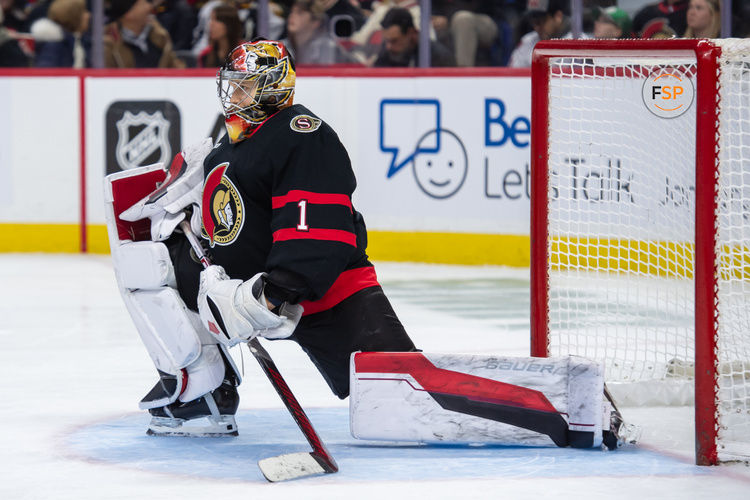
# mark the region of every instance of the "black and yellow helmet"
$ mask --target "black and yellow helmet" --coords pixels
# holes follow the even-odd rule
[[[231,142],[237,142],[245,138],[260,124],[277,111],[293,104],[296,74],[292,58],[285,46],[280,42],[262,39],[257,39],[251,42],[244,43],[232,50],[217,75],[217,91],[224,111],[226,128]]]

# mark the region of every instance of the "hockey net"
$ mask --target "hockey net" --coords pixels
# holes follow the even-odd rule
[[[576,354],[603,361],[609,386],[626,405],[696,404],[697,463],[750,459],[750,167],[750,40],[697,41],[690,40],[632,41],[550,41],[537,46],[532,74],[532,355]]]

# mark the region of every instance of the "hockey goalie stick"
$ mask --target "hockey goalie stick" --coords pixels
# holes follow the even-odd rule
[[[304,452],[285,454],[260,460],[258,465],[265,478],[271,482],[276,482],[300,478],[312,475],[338,472],[338,467],[334,459],[324,445],[301,406],[280,373],[275,363],[257,338],[253,338],[248,343],[250,350],[312,448],[313,452]],[[198,240],[190,228],[189,218],[179,223],[182,229],[196,255],[204,267],[211,265]]]

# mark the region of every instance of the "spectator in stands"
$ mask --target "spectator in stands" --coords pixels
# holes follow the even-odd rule
[[[370,6],[371,10],[363,26],[352,35],[348,40],[352,45],[350,52],[357,60],[369,66],[372,65],[378,54],[382,41],[382,21],[389,10],[394,7],[401,7],[407,9],[412,16],[414,26],[419,26],[421,18],[420,6],[418,0],[382,0],[378,2],[372,2]],[[435,41],[436,37],[434,30],[431,27],[430,34],[430,39]]]
[[[623,10],[617,7],[612,6],[610,7],[593,9],[594,21],[593,37],[600,39],[608,39],[633,38],[632,29],[632,22],[628,14]]]
[[[533,49],[538,41],[561,37],[568,31],[569,22],[567,16],[568,0],[528,0],[526,17],[533,29],[522,37],[518,45],[511,54],[509,67],[530,67]]]
[[[677,36],[675,31],[671,28],[667,19],[665,18],[654,18],[646,24],[641,32],[641,38],[646,39],[665,39],[674,38]]]
[[[498,26],[493,18],[488,14],[492,11],[482,11],[491,8],[490,2],[478,0],[433,0],[432,7],[432,23],[439,39],[443,40],[439,33],[449,33],[457,66],[468,67],[476,65],[477,51],[480,47],[488,51],[498,37]]]
[[[721,34],[721,19],[720,4],[719,0],[690,0],[687,15],[687,28],[683,36],[686,38],[718,38]]]
[[[382,22],[383,32],[383,42],[381,50],[373,65],[377,67],[414,67],[418,65],[418,55],[419,33],[415,27],[411,14],[407,9],[394,7],[385,16]],[[431,66],[440,67],[456,65],[453,55],[447,48],[436,41],[430,41],[430,48]]]
[[[147,0],[110,0],[106,10],[107,17],[111,22],[104,27],[104,62],[106,67],[113,68],[145,68],[149,67],[170,68],[182,68],[186,65],[176,56],[169,33],[159,24],[152,14],[152,4]]]
[[[733,2],[732,7],[733,14],[732,31],[732,37],[745,38],[750,37],[750,2]]]
[[[28,13],[30,9],[26,0],[0,0],[0,9],[3,13],[4,19],[4,26],[12,32],[21,33],[29,33]]]
[[[197,22],[197,13],[190,4],[185,0],[154,0],[154,5],[156,17],[159,23],[169,32],[173,45],[175,51],[191,50],[193,35],[193,31]]]
[[[88,34],[89,24],[91,15],[86,6],[85,0],[54,0],[48,8],[48,17],[37,20],[31,27],[31,33],[35,40],[35,58],[34,65],[38,67],[61,67],[84,68],[90,66],[89,52],[91,43]]]
[[[330,32],[337,36],[346,38],[350,36],[364,25],[366,19],[363,11],[350,0],[315,0],[319,7],[323,10],[327,17],[330,24]]]
[[[30,65],[30,60],[21,48],[17,40],[13,37],[11,33],[4,25],[3,9],[0,9],[0,67],[26,67]]]
[[[202,4],[197,13],[197,22],[193,32],[192,45],[191,49],[196,58],[210,45],[209,38],[209,26],[211,18],[211,11],[217,6],[223,3],[223,0],[210,0]]]
[[[329,33],[329,27],[326,16],[321,5],[313,0],[296,0],[292,6],[287,19],[287,38],[282,40],[293,56],[296,64],[320,64],[327,65],[354,62],[349,56]]]
[[[659,2],[647,5],[637,12],[633,20],[633,30],[644,38],[649,38],[644,36],[644,31],[647,24],[652,20],[656,18],[665,18],[670,28],[678,34],[683,34],[687,26],[686,14],[687,15],[688,0],[660,0]]]
[[[47,17],[47,13],[51,4],[53,0],[36,0],[33,4],[29,11],[27,18],[28,25],[30,30],[34,23],[38,20]]]
[[[238,10],[238,14],[243,24],[244,39],[249,40],[257,36],[257,2],[249,3],[245,1],[227,0],[210,0],[202,4],[197,15],[197,23],[193,31],[193,43],[191,51],[198,57],[209,44],[208,35],[208,27],[210,20],[210,13],[216,6],[225,3],[235,6]],[[263,36],[276,41],[284,36],[286,22],[285,17],[285,10],[280,1],[270,0],[269,4],[268,33]],[[290,2],[286,0],[282,0],[285,4]]]
[[[208,32],[210,45],[198,56],[198,67],[218,67],[222,65],[230,51],[235,47],[239,46],[243,42],[244,34],[244,28],[239,18],[238,12],[236,8],[227,4],[221,4],[212,9]]]

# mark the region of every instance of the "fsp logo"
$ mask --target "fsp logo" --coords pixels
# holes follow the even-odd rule
[[[655,115],[664,118],[675,118],[685,113],[691,106],[694,96],[693,84],[689,77],[680,74],[675,70],[662,70],[651,75],[643,82],[642,93],[643,101],[647,109]]]

